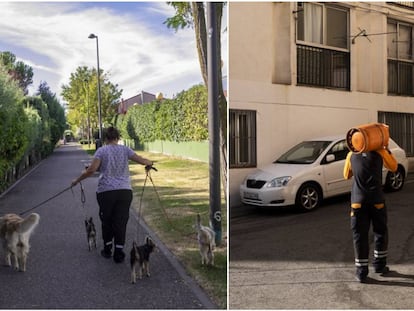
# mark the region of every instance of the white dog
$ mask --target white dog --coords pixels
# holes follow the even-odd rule
[[[11,266],[14,261],[14,269],[22,271],[26,271],[26,262],[30,247],[29,242],[30,236],[36,226],[39,223],[40,217],[37,213],[33,213],[24,219],[15,214],[7,214],[1,217],[0,218],[0,236],[6,256],[5,258],[7,266]]]
[[[201,264],[214,265],[214,254],[213,252],[215,248],[215,232],[209,227],[201,225],[201,218],[199,214],[197,216],[196,231],[197,229],[197,236],[201,258]]]

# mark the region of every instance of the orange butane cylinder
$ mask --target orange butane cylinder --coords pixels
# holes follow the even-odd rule
[[[375,151],[380,149],[384,149],[388,145],[389,141],[389,129],[388,125],[380,123],[373,123],[369,124],[363,125],[350,129],[347,133],[346,139],[349,149],[354,152],[359,153],[371,151]]]

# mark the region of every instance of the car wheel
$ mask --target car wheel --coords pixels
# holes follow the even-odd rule
[[[307,183],[303,185],[299,188],[299,189],[296,196],[296,205],[305,211],[310,211],[316,208],[320,205],[320,203],[322,200],[322,194],[320,190],[319,186],[313,183]]]
[[[386,178],[385,186],[386,190],[394,192],[394,191],[398,191],[402,189],[404,182],[405,176],[403,168],[401,166],[397,166],[399,167],[395,173],[391,172],[388,172]]]

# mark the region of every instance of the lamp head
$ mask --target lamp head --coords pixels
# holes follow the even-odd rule
[[[93,39],[98,37],[94,34],[90,34],[88,37],[89,39]]]

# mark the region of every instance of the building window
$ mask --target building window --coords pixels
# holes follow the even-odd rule
[[[408,156],[414,156],[414,142],[412,138],[414,135],[414,114],[404,113],[388,112],[378,111],[378,121],[385,124],[389,125],[390,136],[399,146],[403,148]]]
[[[303,85],[350,90],[350,58],[348,46],[349,44],[349,11],[342,8],[324,4],[305,2],[307,3],[299,3],[297,18],[297,81],[298,85]]]
[[[256,167],[256,111],[248,110],[236,110],[230,109],[229,119],[230,157],[230,168],[252,167]]]
[[[414,96],[413,79],[414,70],[413,47],[413,26],[408,24],[403,23],[392,20],[388,20],[387,27],[388,36],[387,37],[388,65],[388,94],[392,95],[409,96]]]

